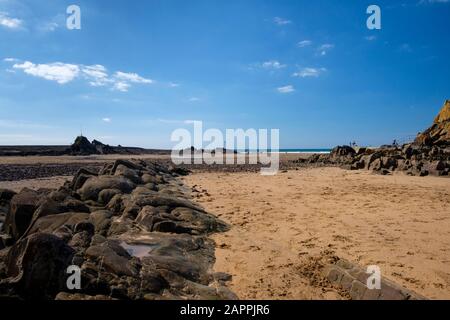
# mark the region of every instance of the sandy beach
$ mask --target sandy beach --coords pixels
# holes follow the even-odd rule
[[[255,173],[206,173],[198,172],[188,176],[184,180],[193,190],[194,200],[232,226],[230,232],[212,235],[216,245],[216,271],[231,273],[234,277],[229,287],[242,299],[346,299],[345,295],[316,278],[318,266],[325,259],[336,256],[350,260],[362,266],[377,265],[381,268],[382,275],[409,289],[432,299],[450,299],[450,233],[450,179],[435,177],[412,177],[401,174],[386,176],[377,175],[367,171],[350,171],[337,168],[296,169],[268,177]]]
[[[224,172],[202,168],[183,178],[185,184],[190,188],[193,201],[232,226],[229,232],[210,235],[216,244],[214,271],[230,273],[233,277],[228,287],[242,299],[349,299],[348,294],[324,281],[320,270],[327,262],[337,258],[343,258],[362,266],[377,265],[381,268],[383,276],[428,298],[437,299],[450,299],[450,233],[450,179],[441,177],[413,177],[401,173],[385,176],[365,170],[353,171],[332,167],[298,167],[297,169],[281,170],[276,176],[263,176],[257,171]],[[88,163],[109,161],[122,156],[97,156],[93,157],[27,157],[20,159],[0,158],[0,164],[7,165],[16,161],[25,165],[50,165],[58,163]],[[43,188],[55,189],[73,178],[69,175],[0,182],[0,187],[20,192],[24,187],[36,190]],[[281,156],[283,163],[305,157],[305,155],[291,154]],[[156,160],[152,157],[143,156],[144,160]],[[168,157],[157,156],[162,161]]]

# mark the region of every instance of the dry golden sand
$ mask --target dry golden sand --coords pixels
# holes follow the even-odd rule
[[[196,173],[185,178],[186,183],[202,191],[196,201],[233,226],[228,233],[213,235],[217,245],[215,270],[231,273],[234,277],[229,287],[243,299],[341,299],[338,291],[317,285],[311,285],[304,271],[311,257],[319,257],[326,251],[364,266],[375,264],[381,266],[382,275],[406,287],[430,298],[450,299],[450,178],[412,177],[403,175],[385,176],[375,175],[366,171],[348,171],[335,168],[313,168],[290,171],[273,176],[263,176],[253,173]]]

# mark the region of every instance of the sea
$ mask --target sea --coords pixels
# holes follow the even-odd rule
[[[321,148],[315,149],[304,149],[301,148],[297,149],[280,149],[279,152],[282,153],[320,153],[325,154],[330,153],[332,149],[326,149]]]
[[[314,154],[318,153],[322,154],[326,154],[330,153],[332,149],[324,148],[299,148],[295,149],[280,149],[279,148],[278,153],[293,154],[299,153]],[[239,153],[245,153],[249,151],[243,150],[238,150]],[[251,150],[248,152],[252,153],[256,153],[259,151],[255,150]]]

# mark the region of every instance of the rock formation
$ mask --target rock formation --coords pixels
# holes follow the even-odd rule
[[[418,135],[414,143],[415,145],[424,146],[442,146],[440,147],[450,146],[450,100],[447,100],[444,105],[442,109],[438,115],[435,119],[433,125],[424,132]]]
[[[84,155],[99,154],[99,153],[95,145],[92,144],[86,137],[82,136],[78,136],[73,143],[70,148],[70,154],[75,155]]]
[[[431,127],[419,134],[413,143],[405,144],[401,147],[396,145],[388,146],[384,146],[377,149],[362,148],[354,149],[348,146],[339,146],[333,149],[329,155],[314,155],[307,160],[308,163],[313,164],[338,165],[351,170],[367,169],[384,174],[388,174],[395,170],[404,172],[410,175],[427,176],[427,175],[444,176],[449,176],[450,170],[450,100],[447,100]]]
[[[214,260],[214,243],[208,238],[208,234],[227,230],[227,225],[192,202],[186,188],[177,176],[185,171],[151,162],[119,160],[104,166],[98,173],[80,169],[71,182],[54,191],[44,190],[36,191],[25,189],[17,194],[7,190],[0,190],[0,222],[5,225],[0,226],[0,297],[27,299],[91,300],[104,299],[235,299],[235,295],[225,287],[224,283],[229,277],[211,271]],[[78,267],[81,272],[81,289],[71,290],[67,285],[68,267]],[[87,145],[85,140],[80,140],[79,146]]]

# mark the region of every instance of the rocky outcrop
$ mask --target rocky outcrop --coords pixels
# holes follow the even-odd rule
[[[324,277],[332,284],[341,288],[344,292],[348,293],[352,300],[426,300],[426,298],[391,281],[390,280],[380,276],[379,284],[374,283],[375,281],[371,279],[372,273],[365,270],[359,266],[344,259],[339,259],[335,262],[327,265],[322,271]]]
[[[96,147],[85,137],[83,136],[78,136],[73,143],[70,148],[70,153],[73,155],[84,155],[99,154]]]
[[[442,109],[438,115],[435,119],[433,125],[424,132],[419,134],[414,142],[415,145],[422,146],[435,146],[446,147],[450,146],[450,100],[447,100],[444,105]]]
[[[55,191],[34,191],[25,189],[17,194],[1,189],[0,196],[8,215],[0,239],[0,296],[15,297],[26,299],[139,299],[232,299],[237,298],[212,271],[214,260],[214,242],[208,238],[209,233],[227,231],[227,225],[191,201],[188,190],[178,177],[183,171],[176,168],[140,161],[117,161],[103,167],[98,174],[82,169],[66,185]],[[80,270],[81,288],[72,290],[67,285],[69,267],[76,267]]]
[[[314,155],[307,160],[308,163],[314,164],[337,165],[347,169],[354,170],[364,169],[369,170],[383,174],[389,174],[393,171],[402,171],[409,175],[425,176],[429,175],[438,176],[449,176],[450,170],[450,102],[448,99],[431,127],[424,132],[419,134],[413,143],[406,144],[402,146],[393,145],[391,146],[383,146],[377,149],[363,148],[354,149],[348,146],[341,146],[334,148],[329,155]]]
[[[129,155],[148,154],[170,154],[170,150],[153,150],[133,147],[112,146],[104,144],[96,139],[91,142],[84,136],[78,136],[75,140],[73,144],[68,148],[64,149],[59,148],[55,155],[85,155],[108,154],[125,154]],[[41,150],[36,150],[34,155],[40,155]],[[18,151],[25,155],[29,155],[31,153],[26,153]],[[16,147],[16,149],[23,149],[23,147]],[[0,147],[0,154],[2,154],[2,151]]]

